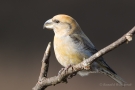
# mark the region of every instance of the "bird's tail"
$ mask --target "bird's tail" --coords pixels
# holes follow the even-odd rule
[[[100,70],[100,72],[110,77],[120,84],[121,86],[125,86],[124,85],[126,82],[119,76],[109,67],[105,67],[107,68],[102,68],[102,70]]]

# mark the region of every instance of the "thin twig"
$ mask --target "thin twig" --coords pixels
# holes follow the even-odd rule
[[[51,43],[50,41],[47,47],[42,60],[42,64],[40,73],[38,81],[36,85],[33,89],[34,90],[44,90],[45,87],[41,85],[42,81],[47,78],[47,76],[49,65],[50,51],[51,47]]]
[[[62,82],[63,81],[67,79],[67,75],[68,76],[81,70],[85,70],[83,69],[87,70],[91,68],[86,68],[90,66],[88,65],[91,65],[92,62],[96,59],[111,51],[124,43],[127,42],[127,43],[132,40],[132,37],[135,33],[135,27],[133,27],[129,32],[124,35],[119,39],[106,47],[102,49],[87,59],[86,59],[82,62],[76,65],[70,67],[66,70],[65,68],[61,73],[62,74],[59,74],[56,76],[48,78],[45,76],[42,75],[45,75],[45,73],[40,72],[42,73],[40,73],[41,75],[39,76],[44,77],[38,85],[36,83],[36,85],[33,90],[43,90],[47,87],[53,85],[55,85]],[[42,66],[43,68],[47,68],[47,67],[42,64]],[[46,75],[47,75],[47,72],[46,71],[42,71],[45,72],[46,72]],[[45,70],[47,69],[41,69],[43,70],[40,71]]]
[[[51,42],[49,42],[49,43],[44,54],[42,61],[42,65],[40,74],[39,79],[39,80],[44,77],[48,78],[47,77],[47,76],[49,65],[50,52],[51,46]]]

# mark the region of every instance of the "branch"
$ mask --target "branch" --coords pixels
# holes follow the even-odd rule
[[[43,89],[47,87],[45,86],[44,86],[41,84],[43,80],[47,78],[47,76],[49,65],[50,51],[51,47],[51,43],[50,41],[47,47],[42,60],[42,64],[40,73],[39,78],[37,83],[33,89],[34,90],[45,90]]]
[[[39,80],[36,85],[33,89],[34,90],[43,90],[47,87],[53,85],[55,85],[64,81],[68,79],[67,78],[68,76],[73,74],[74,73],[78,73],[76,72],[86,69],[84,70],[88,70],[91,68],[89,68],[92,62],[96,59],[100,57],[114,49],[126,42],[128,43],[128,42],[132,40],[132,37],[135,33],[135,25],[131,30],[116,41],[104,48],[99,51],[87,59],[86,59],[80,63],[76,65],[69,67],[70,68],[65,68],[61,73],[56,76],[48,78],[45,76],[47,76],[47,72],[48,68],[46,65],[43,64],[47,62],[42,62],[42,66],[39,78]],[[46,53],[44,57],[48,57],[44,59],[47,59],[48,64],[47,65],[49,65],[49,59],[47,54]],[[48,52],[50,52],[50,45],[49,48]]]

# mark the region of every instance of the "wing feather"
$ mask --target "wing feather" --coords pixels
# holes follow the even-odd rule
[[[81,44],[82,47],[83,45],[83,49],[88,50],[92,53],[92,55],[96,53],[98,51],[92,43],[84,33],[80,34],[73,34],[69,36],[73,39],[75,43],[77,43]],[[101,57],[97,59],[96,62],[102,67],[108,69],[112,72],[116,74],[109,66],[104,60],[103,57]]]

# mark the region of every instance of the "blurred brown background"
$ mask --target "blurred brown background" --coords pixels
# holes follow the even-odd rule
[[[43,30],[43,26],[44,22],[53,16],[62,13],[67,14],[71,16],[76,19],[85,33],[91,40],[98,49],[100,49],[106,46],[119,38],[128,31],[135,25],[135,0],[38,0],[1,0],[0,3],[0,90],[30,90],[36,83],[40,72],[41,62],[44,52],[49,41],[53,42],[53,38],[54,34],[53,31]],[[135,69],[134,71],[135,65],[135,36],[133,41],[128,44],[125,44],[105,55],[104,56],[106,61],[118,74],[120,76],[129,84],[124,87],[113,85],[117,82],[104,75],[100,74],[91,74],[87,77],[83,77],[77,76],[69,80],[69,84],[61,84],[54,86],[48,87],[47,90],[109,90],[135,90]],[[48,76],[50,77],[56,75],[59,70],[63,67],[56,61],[53,49],[52,47],[52,52],[51,56],[50,65]]]

